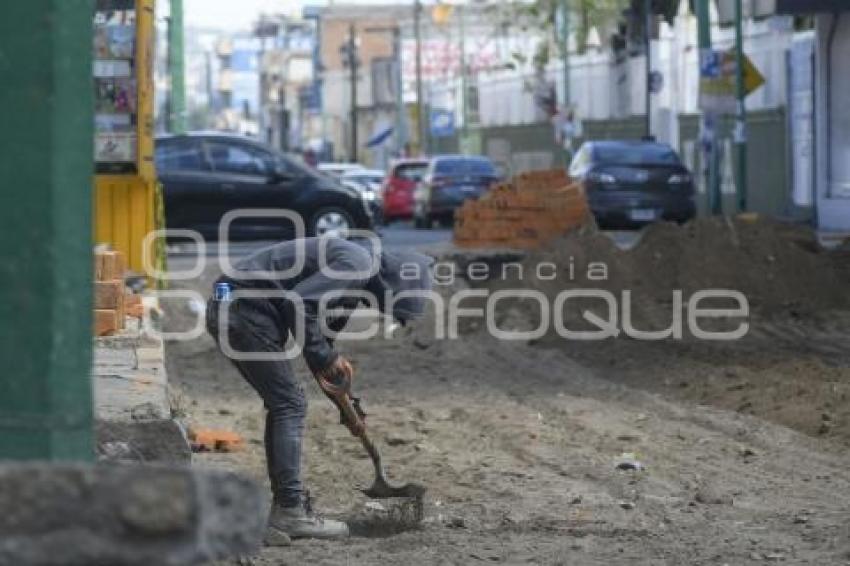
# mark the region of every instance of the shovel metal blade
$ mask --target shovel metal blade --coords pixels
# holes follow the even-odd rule
[[[379,475],[368,489],[361,490],[368,497],[374,499],[403,498],[422,498],[427,490],[424,486],[414,483],[409,483],[399,487],[391,486],[384,478]]]

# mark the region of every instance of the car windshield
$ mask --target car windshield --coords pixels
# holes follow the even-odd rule
[[[395,177],[411,181],[418,182],[422,179],[427,169],[427,163],[411,163],[397,166],[394,173]]]
[[[678,156],[673,149],[666,145],[646,143],[648,144],[600,144],[595,147],[593,153],[595,162],[623,165],[674,165],[680,163]]]
[[[440,159],[436,162],[435,171],[436,175],[449,176],[469,176],[496,177],[496,172],[492,163],[488,160],[478,159],[451,158],[449,159]]]

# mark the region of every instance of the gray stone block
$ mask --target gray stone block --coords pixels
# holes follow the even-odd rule
[[[190,465],[192,455],[189,442],[183,429],[178,422],[170,419],[162,420],[141,420],[137,422],[116,422],[98,421],[95,426],[98,460],[108,462],[123,462],[156,463],[176,465]]]
[[[31,566],[132,566],[196,564],[251,554],[258,550],[264,528],[263,499],[259,487],[250,481],[232,474],[148,465],[93,465],[29,463],[0,465],[0,565]]]

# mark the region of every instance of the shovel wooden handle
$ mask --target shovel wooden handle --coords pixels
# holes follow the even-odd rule
[[[332,383],[322,376],[316,376],[316,380],[323,391],[337,407],[340,412],[342,422],[349,430],[353,436],[358,437],[365,435],[365,422],[362,415],[355,406],[350,395],[350,382],[346,378],[340,386]]]

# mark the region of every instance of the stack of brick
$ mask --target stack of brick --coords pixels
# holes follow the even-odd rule
[[[478,201],[467,201],[456,213],[454,236],[455,244],[461,247],[476,248],[496,247],[530,249],[539,248],[559,236],[585,223],[589,216],[589,210],[581,185],[571,181],[563,170],[529,172],[521,174],[510,181],[496,185]]]
[[[125,289],[124,276],[126,269],[126,262],[122,253],[113,251],[96,251],[94,258],[94,311],[93,316],[95,336],[103,336],[113,334],[125,328],[126,316],[141,318],[142,311],[141,296],[130,293]]]

